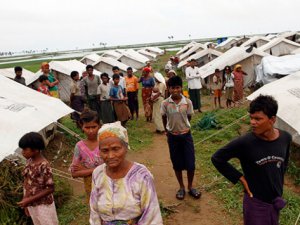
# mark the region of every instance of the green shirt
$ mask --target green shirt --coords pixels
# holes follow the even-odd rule
[[[54,76],[54,75],[50,72],[48,75],[48,79],[50,83],[56,82],[54,81],[56,80]],[[57,91],[58,89],[57,85],[56,85],[52,87],[49,87],[49,91]]]

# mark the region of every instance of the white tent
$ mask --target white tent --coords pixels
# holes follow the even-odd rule
[[[280,77],[287,75],[292,74],[298,71],[300,71],[300,54],[296,54],[298,55],[288,55],[280,57],[274,56],[264,56],[261,62],[256,68],[256,82],[261,82],[264,84],[266,84],[278,79]]]
[[[205,78],[214,74],[215,70],[215,69],[219,69],[221,72],[225,67],[226,66],[233,66],[236,64],[241,64],[243,68],[243,69],[248,75],[244,77],[244,88],[253,84],[255,80],[255,68],[261,61],[262,57],[268,55],[268,54],[261,51],[259,49],[253,48],[251,52],[246,52],[247,48],[243,47],[233,47],[226,52],[222,54],[222,55],[203,66],[198,70],[200,70],[201,78]]]
[[[24,134],[33,131],[38,132],[42,130],[46,127],[55,122],[60,118],[74,111],[60,100],[46,95],[26,87],[3,76],[0,76],[0,115],[1,113],[0,122],[0,134],[1,138],[0,147],[0,161],[12,154],[18,149],[18,141]]]
[[[239,38],[233,37],[229,37],[229,38],[222,42],[216,46],[216,49],[225,50],[229,49],[235,46],[236,46],[237,42],[241,39]]]
[[[299,48],[300,48],[300,44],[298,44],[295,42],[294,42],[282,37],[279,37],[272,40],[268,43],[264,45],[259,48],[258,49],[269,54],[276,56],[288,55],[289,54],[293,51]]]
[[[198,43],[194,41],[191,42],[181,48],[181,50],[180,50],[176,53],[176,57],[177,55],[178,57],[182,54],[186,52],[192,47],[196,44]]]
[[[150,60],[154,60],[157,56],[158,55],[149,52],[144,49],[141,49],[137,51],[138,53],[144,55],[145,56]]]
[[[284,130],[288,131],[293,137],[294,142],[300,145],[300,122],[299,118],[296,113],[300,111],[300,72],[297,72],[268,84],[262,87],[247,97],[247,99],[251,101],[255,98],[261,94],[266,95],[272,95],[278,102],[279,107],[277,115],[277,127]]]
[[[107,51],[106,51],[100,56],[105,57],[110,57],[116,59],[117,59],[122,55],[118,52],[113,50],[109,50]],[[100,59],[98,58],[99,59],[95,61],[97,61]]]
[[[83,57],[80,61],[81,62],[87,65],[91,65],[100,59],[100,56],[98,54],[94,53],[87,55]]]
[[[296,31],[285,31],[287,32],[283,32],[277,35],[280,37],[282,37],[292,41],[296,41],[296,37],[299,33]]]
[[[207,48],[205,45],[200,43],[196,43],[196,44],[192,46],[189,50],[179,56],[180,61],[184,60],[200,51],[201,51]]]
[[[179,63],[177,67],[180,68],[186,65],[188,60],[195,59],[197,60],[197,63],[199,67],[204,65],[209,62],[221,55],[223,54],[223,53],[213,49],[209,48],[206,49],[201,51],[200,51],[184,60],[183,60]]]
[[[80,77],[82,72],[86,70],[86,65],[81,62],[77,60],[70,60],[68,61],[51,61],[49,64],[51,69],[59,81],[58,88],[60,99],[63,101],[68,102],[70,98],[70,85],[72,81],[71,77],[70,75],[72,71],[76,71],[80,73]],[[100,72],[95,69],[94,70],[94,74],[98,76],[100,76],[101,72]]]
[[[291,52],[291,54],[300,54],[300,48],[297,49]]]
[[[115,66],[119,67],[120,71],[124,73],[126,73],[129,66],[113,58],[107,57],[101,57],[98,61],[93,64],[93,65],[96,70],[101,70],[99,71],[104,72],[110,75],[112,74],[112,67]],[[137,69],[133,68],[133,72],[136,72],[136,70]]]
[[[255,37],[251,37],[248,41],[245,42],[240,46],[245,47],[250,47],[250,45],[255,45],[256,47],[257,48],[258,48],[268,43],[269,42],[271,41],[266,37],[262,36],[253,36]]]
[[[22,77],[24,77],[26,85],[28,86],[29,85],[36,81],[39,77],[39,74],[37,74],[23,68],[22,75]],[[15,77],[15,75],[14,68],[6,68],[4,69],[0,69],[0,75],[2,75],[11,79],[14,79]]]
[[[122,51],[122,55],[118,58],[119,61],[125,64],[135,68],[138,69],[140,69],[145,66],[147,61],[149,61],[149,58],[131,49],[129,49],[125,51]]]
[[[145,50],[153,54],[159,55],[163,55],[164,54],[164,50],[161,49],[157,47],[146,47]]]

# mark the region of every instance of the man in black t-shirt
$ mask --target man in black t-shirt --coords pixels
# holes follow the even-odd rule
[[[278,106],[277,102],[273,97],[260,95],[250,103],[250,123],[252,128],[251,132],[234,140],[217,151],[212,157],[212,162],[219,172],[234,184],[240,181],[244,187],[245,191],[243,205],[244,225],[277,225],[279,222],[279,211],[285,206],[285,202],[281,197],[283,192],[284,174],[288,165],[289,153],[289,149],[291,141],[291,135],[284,131],[274,128]],[[239,158],[243,172],[243,174],[231,165],[228,161],[233,158]]]

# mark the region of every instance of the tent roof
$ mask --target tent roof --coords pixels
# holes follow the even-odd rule
[[[85,59],[89,59],[95,62],[98,60],[99,60],[100,56],[98,54],[94,53],[87,55],[83,57],[80,61],[81,62]]]
[[[163,54],[164,52],[165,51],[157,47],[146,47],[145,49],[153,52],[157,54]]]
[[[23,68],[22,74],[23,75],[21,76],[25,78],[25,82],[27,86],[28,85],[32,83],[38,79],[40,74],[31,72],[32,71],[27,70]],[[14,79],[15,77],[15,75],[14,68],[6,68],[4,69],[0,69],[0,75],[2,75],[9,78]]]
[[[298,145],[300,140],[299,138],[300,130],[300,122],[299,118],[294,113],[300,111],[300,97],[299,99],[300,93],[300,71],[265,85],[247,97],[247,99],[251,101],[261,94],[268,95],[272,95],[278,102],[279,106],[277,116],[297,132],[294,136],[298,136]]]
[[[117,59],[122,55],[116,51],[112,50],[107,50],[109,51],[105,51],[102,55],[103,56],[107,55],[113,58]]]
[[[138,53],[146,55],[146,58],[148,56],[152,58],[156,58],[157,56],[158,55],[149,52],[144,49],[140,49],[139,51],[138,49]]]
[[[187,50],[196,44],[198,42],[193,41],[189,43],[181,48],[181,50],[179,50],[176,54],[176,56],[179,56],[180,55]]]
[[[268,55],[268,54],[259,50],[260,49],[253,48],[251,52],[249,53],[246,52],[247,47],[233,47],[221,55],[210,62],[203,66],[198,70],[200,70],[201,78],[205,79],[204,78],[214,73],[217,68],[221,70],[227,66],[227,65],[231,66],[253,55],[265,56]]]
[[[193,55],[182,61],[178,64],[178,68],[180,68],[186,64],[188,60],[194,59],[198,59],[206,55],[210,54],[218,56],[222,55],[223,53],[213,49],[209,48],[208,48],[206,49],[205,49],[196,53]]]
[[[271,48],[277,45],[282,42],[285,42],[286,43],[300,48],[300,44],[297,43],[289,40],[283,37],[280,37],[273,39],[268,43],[264,45],[259,48],[258,49],[262,51],[266,51]]]
[[[150,59],[145,56],[132,49],[128,49],[128,50],[122,52],[122,55],[117,59],[119,59],[123,56],[125,56],[134,60],[142,63],[147,63],[145,62],[150,61],[148,60]]]
[[[3,76],[0,76],[0,115],[1,113],[0,122],[0,134],[1,138],[0,147],[0,161],[1,161],[8,156],[15,153],[15,151],[18,147],[18,141],[24,134],[33,131],[38,132],[52,123],[55,122],[62,117],[74,111],[73,110],[57,98],[50,97],[11,80]]]
[[[188,51],[184,53],[179,56],[180,60],[185,59],[183,58],[189,57],[190,54],[197,51],[202,48],[202,49],[206,49],[207,48],[204,44],[198,43],[197,43],[193,45]]]
[[[295,35],[299,32],[295,31],[287,31],[285,32],[279,33],[278,36],[280,37],[287,38],[291,36]]]
[[[217,45],[216,48],[221,48],[228,44],[232,41],[238,42],[237,41],[241,38],[232,37],[227,38],[225,41],[224,41]]]
[[[77,60],[69,60],[67,61],[51,61],[49,64],[51,69],[55,70],[62,73],[70,76],[71,72],[74,71],[78,71],[81,77],[81,73],[86,70],[86,65],[81,62]],[[94,69],[94,74],[100,76],[101,74],[101,72]]]
[[[112,66],[118,66],[121,70],[126,71],[129,66],[116,60],[116,59],[109,57],[100,57],[100,59],[94,63],[93,64],[93,65],[97,65],[98,63],[103,62]],[[133,70],[133,72],[136,72],[137,71],[134,67]]]
[[[251,37],[248,41],[244,42],[241,46],[245,46],[246,47],[255,42],[260,40],[268,42],[270,42],[270,39],[266,37],[262,36],[255,36]]]

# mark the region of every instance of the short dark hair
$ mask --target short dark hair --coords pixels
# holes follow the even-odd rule
[[[127,70],[128,71],[129,70],[133,70],[132,67],[128,67]]]
[[[98,113],[94,111],[89,109],[86,109],[81,113],[80,118],[80,124],[83,125],[84,123],[95,122],[99,124],[100,124]]]
[[[175,76],[171,77],[168,81],[168,86],[170,87],[181,86],[182,88],[182,80],[180,76]]]
[[[21,137],[18,144],[21,149],[29,148],[33,150],[38,150],[40,151],[45,149],[45,144],[43,138],[39,133],[35,132],[29,132],[31,133],[27,133]]]
[[[41,75],[40,77],[39,75],[39,80],[38,78],[39,82],[42,82],[49,79],[48,78],[46,75]]]
[[[261,111],[269,117],[267,118],[270,118],[274,116],[276,116],[278,109],[278,104],[276,100],[271,96],[269,95],[260,95],[254,99],[250,104],[249,111],[250,114]]]
[[[116,70],[120,70],[118,66],[113,66],[112,69],[112,71]]]
[[[91,65],[87,65],[86,68],[86,70],[91,69],[89,68],[93,69],[95,68]]]
[[[189,61],[191,62],[196,62],[196,58],[195,60],[194,58]]]
[[[114,74],[112,77],[113,80],[118,79],[120,79],[120,75],[118,74]]]
[[[78,75],[79,75],[78,71],[72,71],[71,74],[70,74],[72,79],[73,79]]]
[[[106,73],[102,73],[100,77],[103,78],[101,77],[105,77],[109,78],[109,75]]]
[[[16,72],[24,70],[23,69],[23,68],[19,66],[15,66],[17,67],[14,67],[14,71]]]

